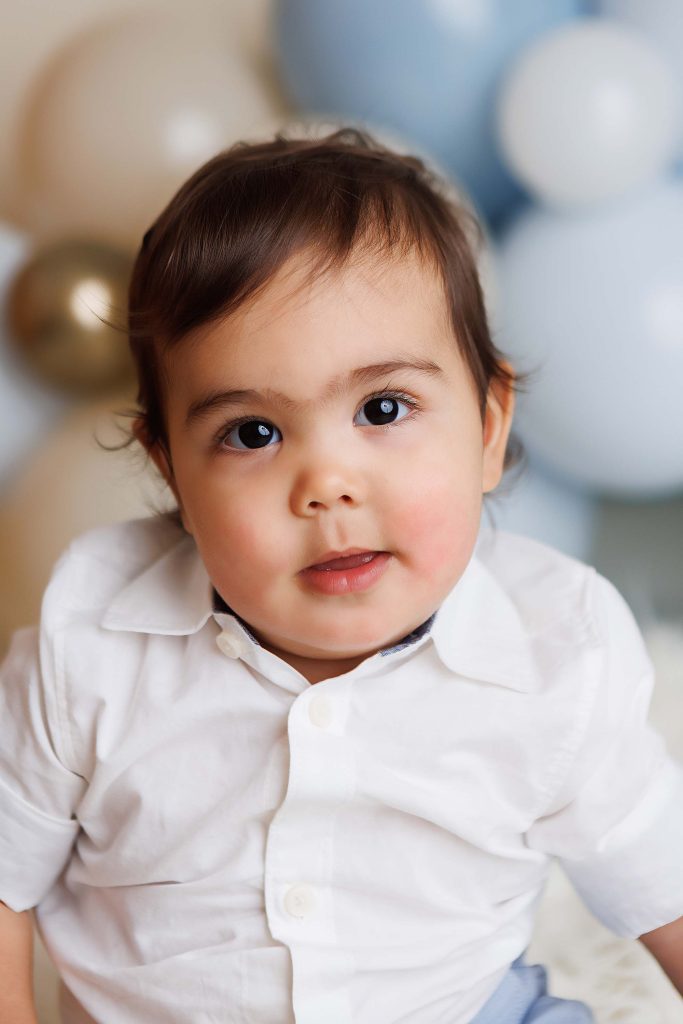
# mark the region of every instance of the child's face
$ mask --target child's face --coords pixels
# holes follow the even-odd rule
[[[180,505],[185,527],[194,537],[213,584],[229,606],[247,622],[262,644],[314,681],[350,670],[367,656],[400,639],[434,612],[464,571],[476,541],[483,495],[500,481],[514,395],[491,396],[483,426],[474,385],[452,335],[443,294],[435,273],[412,258],[393,262],[356,264],[301,288],[303,263],[292,261],[254,300],[226,321],[198,330],[167,356],[166,406],[172,474],[166,472]],[[350,548],[381,554],[357,570],[304,570]],[[432,372],[409,366],[360,372],[361,368],[401,362],[431,364]],[[160,454],[152,453],[163,471]]]

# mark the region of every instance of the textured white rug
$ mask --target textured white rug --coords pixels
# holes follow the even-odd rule
[[[558,996],[583,1000],[593,1009],[597,1024],[683,1024],[683,998],[675,990],[656,962],[639,943],[620,939],[605,929],[584,907],[560,870],[552,871],[540,909],[535,935],[527,956],[527,963],[541,962],[548,968],[550,993]],[[671,752],[683,761],[683,627],[661,623],[643,631],[657,674],[657,682],[652,708],[652,721],[665,738]],[[35,958],[35,987],[40,1024],[58,1024],[56,975],[39,941]]]

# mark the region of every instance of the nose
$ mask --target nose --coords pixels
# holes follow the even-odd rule
[[[352,508],[361,505],[365,499],[365,488],[361,475],[358,470],[343,464],[332,456],[313,465],[308,465],[299,472],[292,488],[291,497],[291,508],[295,515],[306,517],[316,516],[322,511],[345,507]]]

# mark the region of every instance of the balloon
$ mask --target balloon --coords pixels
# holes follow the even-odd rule
[[[529,451],[545,465],[592,490],[617,496],[662,496],[683,488],[683,414],[681,404],[683,355],[683,183],[675,180],[658,184],[631,201],[612,205],[597,213],[568,216],[540,208],[526,210],[504,233],[496,257],[499,299],[497,331],[499,343],[518,369],[538,372],[528,391],[517,399],[516,426]]]
[[[506,473],[499,487],[485,499],[482,523],[496,528],[522,534],[554,547],[575,558],[591,562],[598,502],[593,495],[534,463],[530,458],[521,471],[516,468]]]
[[[32,380],[8,343],[4,323],[0,335],[0,481],[4,485],[36,443],[50,431],[52,425],[63,410],[64,400],[48,393]],[[20,233],[4,225],[0,225],[0,306],[4,307],[9,285],[21,265],[25,262],[29,248],[28,240]]]
[[[683,102],[683,3],[679,0],[597,0],[597,6],[600,13],[618,19],[643,33],[659,50],[668,61],[677,81],[679,103]],[[678,119],[678,158],[683,160],[683,113]]]
[[[51,246],[40,251],[23,267],[9,289],[8,318],[14,342],[22,357],[38,378],[52,387],[73,394],[89,394],[114,386],[133,375],[133,365],[127,341],[125,317],[128,283],[132,266],[132,259],[127,255],[94,243],[73,241]],[[114,326],[102,322],[106,317]]]
[[[342,4],[314,0],[280,0],[276,7],[276,42],[281,73],[290,95],[302,107],[327,115],[339,115],[383,125],[424,146],[460,180],[483,212],[493,220],[504,214],[521,194],[499,160],[494,137],[494,99],[499,77],[510,58],[538,34],[572,17],[583,7],[579,0],[458,0],[373,0],[346,0]]]
[[[562,27],[536,41],[517,61],[503,83],[498,108],[498,129],[502,151],[509,167],[535,196],[548,203],[563,206],[593,204],[618,197],[658,177],[673,161],[677,137],[678,100],[675,79],[665,60],[641,34],[616,22],[592,19]]]
[[[202,163],[230,144],[261,129],[274,118],[275,104],[263,85],[207,18],[178,18],[155,10],[98,25],[61,51],[38,82],[27,115],[22,161],[25,184],[24,221],[35,237],[44,242],[63,237],[94,237],[125,248],[136,249],[145,230],[186,178]]]

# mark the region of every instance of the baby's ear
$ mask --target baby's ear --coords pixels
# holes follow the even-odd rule
[[[191,534],[192,530],[189,526],[174,475],[169,450],[163,441],[151,437],[146,420],[142,417],[138,417],[134,420],[132,430],[136,439],[146,451],[175,497],[184,529]]]
[[[146,419],[138,416],[133,422],[132,430],[136,439],[145,450],[170,488],[175,491],[171,462],[165,446],[158,440],[151,437]]]
[[[503,473],[505,454],[513,417],[515,404],[514,376],[509,384],[501,380],[492,381],[489,391],[484,428],[483,492],[486,493],[494,489],[499,483]],[[505,366],[511,373],[515,373],[509,364],[505,362]]]
[[[146,419],[142,416],[138,416],[133,420],[132,431],[135,438],[148,453],[151,447],[151,442]]]

